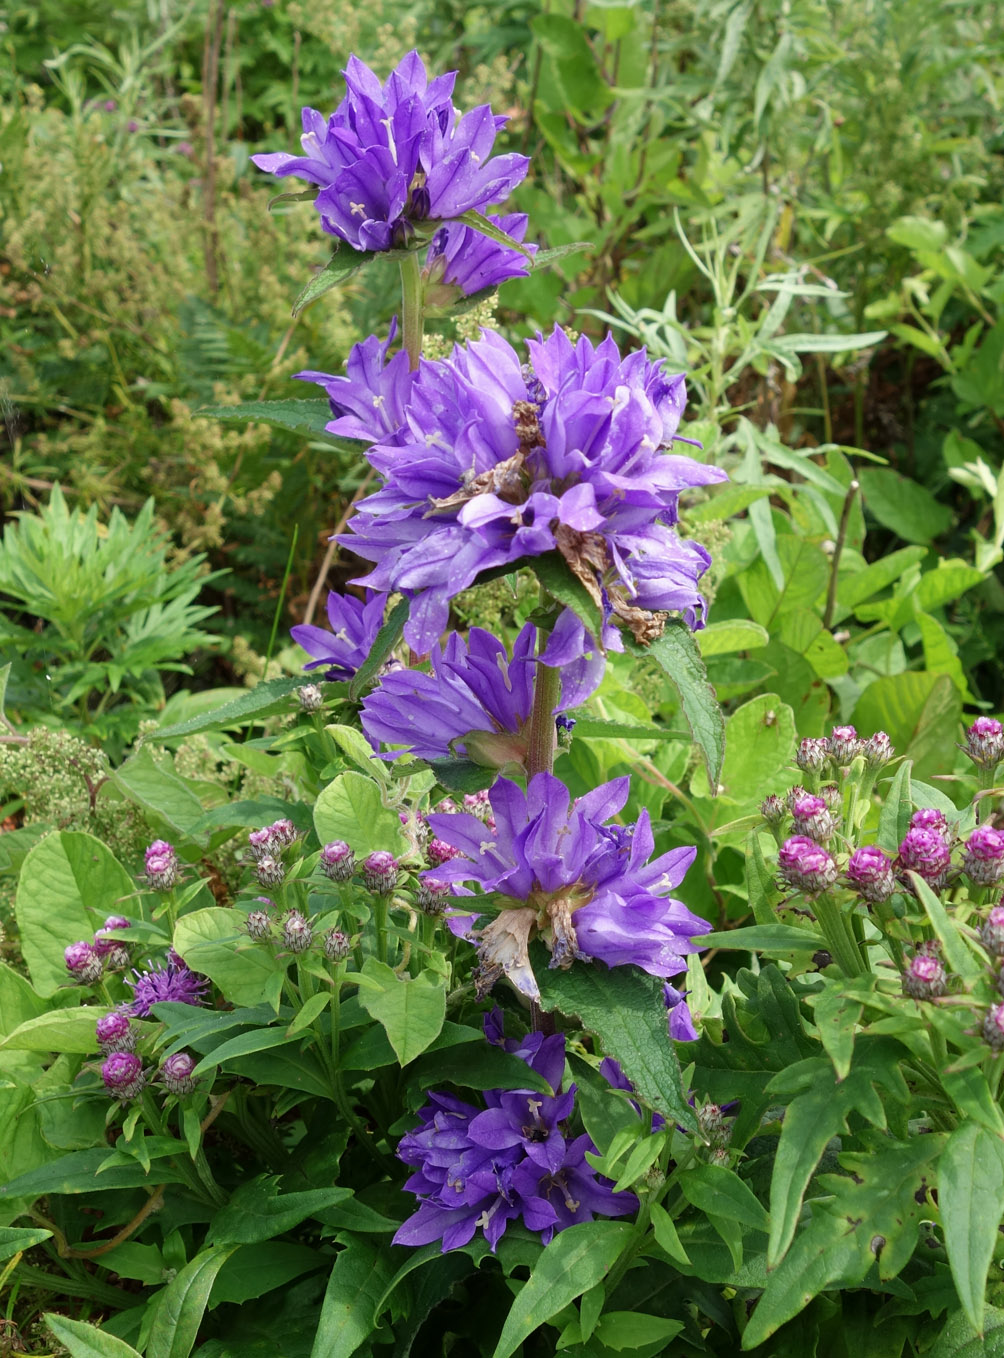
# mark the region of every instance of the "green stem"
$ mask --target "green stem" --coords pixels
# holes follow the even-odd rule
[[[401,260],[400,267],[402,290],[402,338],[404,348],[408,355],[410,370],[417,370],[421,358],[424,323],[423,302],[423,286],[418,251],[411,251]]]
[[[526,770],[528,779],[539,773],[548,773],[552,772],[556,748],[556,734],[553,711],[560,699],[561,685],[560,669],[538,663],[536,673],[533,704],[529,725]]]
[[[374,911],[377,939],[377,958],[385,964],[388,960],[387,924],[389,896],[382,892],[376,895],[374,902]]]
[[[851,977],[867,973],[868,968],[864,961],[844,913],[828,893],[824,891],[817,896],[813,904],[813,911],[827,942],[829,950],[844,974]]]

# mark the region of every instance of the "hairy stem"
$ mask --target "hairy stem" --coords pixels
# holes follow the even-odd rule
[[[417,251],[411,251],[403,258],[400,265],[402,288],[402,335],[404,348],[408,355],[410,369],[414,370],[418,368],[421,357],[424,324],[423,307],[423,289],[420,260]]]

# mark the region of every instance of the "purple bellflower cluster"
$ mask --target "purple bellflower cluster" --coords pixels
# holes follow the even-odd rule
[[[481,990],[486,991],[503,973],[525,995],[538,1000],[540,991],[527,954],[531,938],[540,937],[551,950],[551,967],[569,967],[576,959],[603,961],[607,966],[632,965],[665,979],[686,969],[688,955],[699,950],[693,939],[711,927],[668,893],[680,883],[696,854],[695,848],[677,848],[650,861],[654,843],[647,811],[632,826],[606,824],[623,807],[629,794],[629,778],[614,779],[573,802],[565,785],[550,773],[535,774],[526,790],[501,777],[489,793],[496,829],[469,813],[429,816],[435,835],[460,850],[460,854],[426,874],[441,882],[476,883],[486,892],[498,892],[513,903],[478,932]],[[470,890],[458,885],[459,895]]]
[[[303,667],[307,670],[325,667],[325,678],[331,681],[351,679],[367,658],[384,620],[385,597],[379,595],[371,597],[365,602],[352,596],[329,592],[327,606],[330,631],[311,624],[300,624],[291,629],[292,638],[314,658]]]
[[[615,618],[645,642],[660,634],[668,610],[681,611],[692,627],[700,625],[705,607],[696,583],[711,562],[706,550],[674,532],[679,491],[724,480],[725,473],[690,458],[661,451],[674,441],[685,401],[683,377],[669,377],[641,351],[622,359],[612,338],[595,346],[584,336],[575,346],[560,329],[528,342],[529,367],[502,337],[492,332],[441,362],[422,362],[417,374],[407,373],[403,424],[389,441],[375,443],[366,455],[385,480],[380,490],[361,501],[344,542],[375,565],[365,585],[381,592],[399,591],[412,601],[405,638],[418,653],[429,652],[447,625],[450,600],[489,569],[557,552],[591,595],[607,622],[604,636],[587,645],[582,625],[570,617],[553,633],[543,660],[561,666],[601,643],[616,645]],[[383,392],[356,391],[355,404],[363,405]]]
[[[558,1230],[601,1216],[620,1216],[637,1211],[638,1199],[630,1192],[618,1193],[589,1166],[584,1155],[596,1149],[587,1134],[569,1139],[565,1125],[574,1110],[575,1085],[560,1093],[565,1061],[564,1036],[535,1033],[521,1039],[504,1039],[500,1013],[497,1009],[484,1021],[487,1038],[520,1058],[549,1084],[552,1094],[528,1090],[491,1090],[484,1093],[484,1110],[446,1093],[434,1093],[419,1115],[421,1126],[401,1139],[396,1154],[415,1169],[405,1186],[420,1198],[420,1208],[399,1228],[392,1243],[419,1246],[441,1239],[443,1252],[466,1245],[480,1229],[494,1252],[509,1223],[519,1219],[546,1244]]]
[[[525,177],[529,163],[523,155],[492,156],[496,134],[506,121],[484,104],[460,117],[452,102],[455,72],[430,79],[416,51],[404,58],[383,85],[365,64],[352,55],[345,71],[347,94],[328,119],[309,107],[303,110],[302,157],[280,152],[253,156],[257,167],[278,177],[295,176],[319,187],[315,203],[324,230],[360,251],[384,251],[405,245],[420,221],[453,219],[504,200]]]

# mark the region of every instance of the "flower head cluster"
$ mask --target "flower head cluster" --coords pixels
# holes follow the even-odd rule
[[[121,1102],[129,1101],[141,1093],[146,1081],[141,1058],[133,1052],[119,1050],[108,1055],[102,1064],[101,1073],[103,1082],[108,1093]]]
[[[947,988],[947,981],[943,964],[938,956],[929,950],[920,949],[911,959],[902,980],[903,990],[906,995],[915,999],[935,999],[944,994]]]
[[[963,869],[976,886],[993,886],[1004,878],[1004,834],[985,823],[976,827],[971,833],[963,848]]]
[[[596,959],[610,966],[633,965],[665,979],[685,969],[687,956],[699,950],[693,939],[710,926],[668,893],[680,884],[697,851],[679,847],[650,861],[654,843],[647,811],[631,826],[606,824],[626,804],[630,780],[614,779],[573,802],[565,785],[552,774],[539,773],[532,778],[525,792],[507,779],[499,779],[489,794],[496,828],[467,813],[429,816],[435,835],[459,849],[461,854],[426,874],[440,881],[477,884],[486,892],[498,892],[512,903],[479,931],[480,983],[485,990],[503,973],[525,994],[537,999],[540,992],[527,955],[530,938],[539,935],[551,950],[551,967],[569,967],[575,959]]]
[[[304,157],[272,152],[252,157],[257,167],[278,177],[295,176],[320,187],[315,203],[324,229],[361,251],[383,251],[404,245],[420,220],[454,218],[504,200],[525,177],[529,160],[514,154],[491,157],[496,135],[507,119],[495,116],[486,104],[459,117],[452,101],[455,72],[430,79],[416,51],[404,57],[384,85],[358,58],[350,56],[345,73],[347,94],[328,120],[312,108],[302,110]]]
[[[330,631],[311,624],[301,624],[289,629],[293,640],[315,658],[304,666],[305,671],[325,666],[325,678],[331,681],[346,680],[353,677],[369,656],[378,632],[383,625],[385,598],[381,595],[370,597],[366,603],[353,596],[329,592],[327,606]]]
[[[116,1010],[98,1019],[95,1026],[95,1034],[98,1044],[105,1055],[109,1055],[115,1052],[129,1052],[135,1049],[137,1038],[136,1031],[132,1026],[128,1013],[122,1010]]]
[[[699,626],[705,609],[696,583],[711,561],[703,547],[674,533],[680,490],[725,479],[725,473],[690,458],[661,451],[674,441],[685,401],[684,381],[637,351],[622,359],[611,337],[595,347],[585,336],[574,345],[560,329],[529,342],[529,367],[502,337],[491,332],[441,362],[423,362],[417,374],[405,377],[395,403],[405,415],[401,427],[369,450],[368,457],[384,478],[383,487],[360,503],[345,545],[376,565],[366,584],[379,592],[400,591],[412,600],[404,637],[419,653],[429,652],[446,626],[450,600],[488,570],[545,554],[557,554],[587,590],[616,638],[615,619],[644,641],[660,634],[666,610],[680,610],[692,626]],[[544,660],[559,665],[571,658],[560,625]],[[354,391],[354,403],[362,408],[388,392],[379,384]]]
[[[161,1080],[169,1092],[180,1097],[191,1093],[196,1087],[197,1081],[193,1074],[197,1061],[187,1052],[177,1052],[164,1059],[159,1074]]]
[[[999,903],[991,908],[980,930],[980,940],[992,957],[998,958],[1004,956],[1004,903]]]
[[[503,1038],[497,1011],[486,1019],[486,1035],[520,1058],[546,1082],[552,1092],[487,1090],[484,1110],[446,1093],[434,1093],[420,1113],[421,1127],[403,1137],[396,1154],[415,1170],[405,1186],[420,1198],[419,1210],[397,1230],[393,1243],[417,1246],[441,1239],[443,1252],[466,1245],[480,1228],[493,1251],[510,1222],[520,1219],[547,1244],[557,1230],[601,1216],[618,1216],[634,1212],[639,1204],[632,1193],[616,1193],[585,1161],[585,1152],[596,1150],[587,1134],[569,1139],[565,1124],[574,1109],[575,1086],[560,1094],[564,1065],[564,1035],[532,1034],[521,1040]]]
[[[536,627],[528,622],[513,643],[511,659],[502,643],[487,631],[471,627],[467,641],[453,631],[444,646],[437,642],[430,656],[430,674],[405,668],[386,675],[363,703],[362,727],[373,744],[398,744],[425,760],[461,755],[489,767],[518,769],[524,761],[536,663],[534,654]],[[583,703],[602,678],[602,660],[581,659],[562,670],[562,696],[557,711]],[[386,756],[395,759],[401,751]]]
[[[195,1005],[202,1004],[209,983],[206,979],[190,970],[179,958],[162,967],[152,967],[145,971],[134,971],[134,980],[127,982],[133,986],[133,1000],[129,1010],[136,1017],[145,1017],[150,1013],[153,1005],[163,1002],[173,1002]]]

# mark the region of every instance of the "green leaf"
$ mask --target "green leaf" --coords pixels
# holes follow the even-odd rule
[[[710,624],[698,634],[698,642],[701,655],[704,659],[723,654],[728,654],[746,650],[755,650],[766,646],[771,639],[767,630],[756,623],[743,619],[735,619]]]
[[[644,1101],[669,1119],[697,1132],[696,1118],[686,1099],[679,1063],[670,1042],[661,981],[633,968],[578,965],[567,970],[549,970],[542,961],[534,965],[541,992],[541,1004],[545,1011],[559,1010],[568,1017],[577,1015],[585,1028],[598,1035],[605,1053],[616,1058]]]
[[[409,1073],[408,1087],[422,1090],[445,1082],[472,1089],[536,1090],[545,1093],[552,1092],[546,1080],[517,1056],[485,1043],[482,1034],[474,1034],[480,1041],[473,1044],[463,1044],[454,1049],[434,1050],[416,1062]]]
[[[925,1358],[1004,1358],[1004,1310],[988,1306],[985,1313],[983,1333],[974,1333],[965,1312],[960,1310],[949,1317],[943,1330],[932,1348],[926,1352]]]
[[[709,493],[709,498],[700,504],[689,506],[683,511],[682,516],[687,523],[701,523],[722,521],[740,513],[759,500],[769,497],[773,489],[767,485],[746,485],[732,483],[713,488]]]
[[[783,787],[791,783],[789,767],[794,757],[797,736],[794,713],[775,693],[768,693],[754,698],[737,708],[729,717],[725,730],[726,741],[725,754],[720,776],[720,793],[738,807],[758,807],[765,793],[775,785],[775,780],[783,779]]]
[[[279,1193],[277,1177],[263,1176],[240,1186],[214,1218],[210,1238],[216,1243],[252,1244],[267,1241],[292,1229],[305,1220],[332,1206],[352,1197],[352,1189],[334,1186],[292,1193]]]
[[[922,608],[929,611],[954,601],[985,578],[984,572],[973,566],[960,562],[940,561],[937,569],[923,573],[916,591],[917,600]]]
[[[982,974],[985,968],[984,964],[966,944],[956,925],[949,917],[940,898],[918,873],[909,872],[915,891],[942,946],[946,960],[950,968],[965,980],[974,980]]]
[[[650,1209],[650,1217],[657,1244],[675,1261],[689,1267],[691,1262],[676,1230],[675,1224],[664,1207],[660,1203],[652,1202]]]
[[[398,977],[393,968],[369,956],[363,964],[362,974],[376,986],[362,990],[359,996],[360,1005],[382,1025],[401,1066],[406,1066],[426,1049],[439,1035],[445,1018],[446,996],[444,988],[427,972],[414,979]]]
[[[760,840],[760,829],[752,829],[747,835],[744,873],[748,900],[758,926],[772,928],[775,924],[774,903],[778,894],[775,878],[765,862]]]
[[[212,907],[182,916],[175,928],[173,946],[191,968],[210,977],[230,1002],[236,1005],[255,1005],[268,993],[269,981],[285,972],[285,965],[277,960],[269,949],[250,941],[241,927],[242,916],[234,910]]]
[[[14,1256],[53,1236],[51,1231],[37,1228],[19,1228],[4,1226],[0,1228],[0,1263]]]
[[[507,1317],[491,1358],[509,1358],[525,1340],[576,1298],[600,1282],[607,1274],[633,1236],[634,1227],[623,1223],[597,1220],[573,1226],[557,1234],[538,1257],[529,1279],[520,1290]]]
[[[38,1197],[56,1194],[72,1194],[140,1187],[151,1187],[158,1182],[176,1182],[179,1176],[167,1166],[159,1163],[154,1179],[138,1161],[114,1165],[99,1174],[100,1167],[108,1158],[109,1149],[104,1147],[72,1152],[0,1185],[0,1207],[7,1200]]]
[[[647,647],[628,643],[628,651],[637,656],[650,654],[658,663],[679,695],[683,714],[694,740],[702,754],[709,782],[713,790],[717,787],[726,754],[725,721],[713,690],[707,680],[707,674],[694,636],[686,624],[676,618],[667,622],[664,632]]]
[[[856,1030],[864,1004],[843,994],[840,984],[827,983],[826,987],[813,998],[813,1015],[823,1046],[831,1060],[838,1080],[844,1080],[850,1071]]]
[[[899,766],[883,799],[879,820],[877,843],[888,855],[895,856],[899,846],[908,831],[913,809],[911,786],[912,761],[904,760]]]
[[[149,746],[144,744],[139,750],[111,774],[111,781],[127,800],[134,803],[164,822],[173,830],[182,835],[188,834],[204,814],[204,809],[199,799],[186,782],[170,769],[159,765],[155,762]]]
[[[88,939],[108,914],[121,911],[127,898],[136,895],[137,885],[101,840],[81,832],[63,831],[49,835],[27,854],[19,882],[15,907],[22,953],[37,994],[47,998],[69,982],[63,951],[70,942]]]
[[[564,559],[557,553],[547,553],[528,562],[543,587],[554,600],[568,608],[580,619],[586,630],[599,644],[602,633],[603,617],[600,605],[574,573]]]
[[[108,1009],[89,1006],[85,1008],[53,1010],[23,1023],[0,1041],[0,1049],[45,1052],[74,1053],[84,1055],[94,1054],[96,1048],[95,1021],[108,1013]]]
[[[949,529],[952,522],[952,511],[920,483],[887,468],[863,468],[858,473],[866,508],[884,526],[906,541],[926,546]]]
[[[434,759],[423,763],[434,775],[437,783],[448,791],[466,794],[490,788],[498,776],[497,769],[487,767],[465,759]]]
[[[277,1048],[298,1043],[297,1035],[289,1036],[283,1028],[266,1027],[239,1034],[221,1043],[200,1060],[191,1073],[196,1076],[237,1059],[264,1051],[271,1051]]]
[[[771,630],[776,620],[793,609],[802,608],[814,610],[826,590],[829,577],[829,561],[818,547],[804,539],[790,534],[778,534],[776,539],[777,571],[772,570],[762,554],[736,578],[751,618]]]
[[[868,685],[856,703],[852,716],[853,723],[861,734],[869,735],[878,730],[886,730],[897,753],[912,759],[916,775],[923,778],[951,766],[955,756],[955,743],[962,712],[962,696],[948,675],[935,675],[920,670],[879,677]]]
[[[329,1268],[331,1256],[301,1243],[270,1240],[262,1243],[241,1245],[224,1264],[216,1279],[210,1295],[209,1308],[213,1309],[225,1303],[241,1305],[284,1287],[305,1274]]]
[[[201,713],[186,720],[157,730],[157,740],[175,739],[206,731],[245,727],[252,721],[257,723],[276,713],[290,710],[289,696],[305,685],[303,678],[276,678],[263,681],[237,698],[230,700],[215,710]]]
[[[602,1314],[595,1330],[595,1339],[607,1349],[620,1352],[642,1348],[653,1344],[664,1343],[684,1330],[684,1322],[631,1311],[612,1311]]]
[[[914,251],[926,251],[939,252],[945,245],[948,238],[948,229],[942,221],[914,216],[905,216],[899,218],[886,228],[886,234],[889,239]]]
[[[235,405],[204,407],[192,412],[196,418],[211,418],[220,422],[244,425],[250,422],[266,424],[271,427],[298,434],[313,441],[322,441],[332,445],[347,453],[361,457],[366,446],[365,442],[342,438],[328,433],[326,426],[333,418],[329,402],[325,399],[288,399],[267,401],[246,402]]]
[[[684,1196],[697,1209],[711,1215],[726,1218],[763,1232],[769,1231],[768,1214],[748,1186],[732,1171],[720,1165],[708,1163],[695,1166],[679,1176],[677,1182]]]
[[[394,1270],[386,1247],[376,1248],[356,1238],[351,1240],[339,1254],[329,1277],[313,1346],[310,1358],[350,1358],[371,1335],[375,1308]]]
[[[789,953],[793,951],[816,951],[827,947],[825,936],[811,929],[775,923],[771,924],[760,924],[703,935],[696,939],[701,947],[713,947],[721,949],[737,949],[770,953]]]
[[[89,1324],[64,1316],[46,1313],[43,1320],[55,1337],[66,1349],[72,1358],[140,1358],[139,1353],[131,1345],[109,1333]]]
[[[337,776],[317,797],[314,810],[314,823],[317,834],[322,844],[337,840],[349,842],[359,860],[378,850],[384,850],[401,855],[408,847],[397,812],[383,804],[379,784],[372,778],[351,770]]]
[[[841,615],[898,582],[909,568],[923,560],[927,552],[921,547],[907,547],[891,553],[859,570],[841,574],[838,587],[837,599]]]
[[[538,250],[532,257],[532,268],[536,269],[549,266],[570,255],[584,250],[596,248],[594,243],[589,241],[575,241],[561,245]]]
[[[999,1138],[975,1123],[964,1123],[951,1133],[938,1165],[938,1199],[949,1263],[960,1300],[975,1330],[982,1332],[987,1277],[1004,1211],[1004,1148]]]
[[[347,247],[337,251],[322,270],[317,273],[305,286],[294,301],[291,314],[295,318],[308,306],[373,260],[374,254],[359,252]]]
[[[409,600],[401,598],[390,612],[377,634],[367,657],[350,682],[349,687],[349,697],[354,700],[358,699],[376,677],[400,641],[408,618],[410,606]]]
[[[532,31],[547,59],[547,71],[551,78],[548,87],[552,87],[566,117],[569,110],[582,122],[592,124],[615,98],[600,69],[595,55],[586,37],[584,27],[569,16],[545,13],[535,15],[531,22]]]
[[[516,240],[490,221],[486,216],[475,209],[469,209],[460,215],[456,220],[490,239],[496,243],[520,253],[529,261],[531,254],[526,245]]]
[[[843,335],[830,333],[788,333],[771,339],[771,347],[782,354],[793,355],[804,353],[843,353],[871,347],[880,343],[886,337],[887,331],[879,331],[847,334]]]
[[[574,714],[575,725],[574,734],[576,739],[602,739],[675,740],[690,741],[690,732],[671,730],[659,725],[645,725],[623,721],[608,720],[594,717],[589,715],[581,716]]]
[[[234,1252],[235,1246],[217,1246],[199,1254],[184,1267],[168,1285],[156,1313],[146,1350],[146,1358],[189,1358],[217,1275],[227,1260]]]

